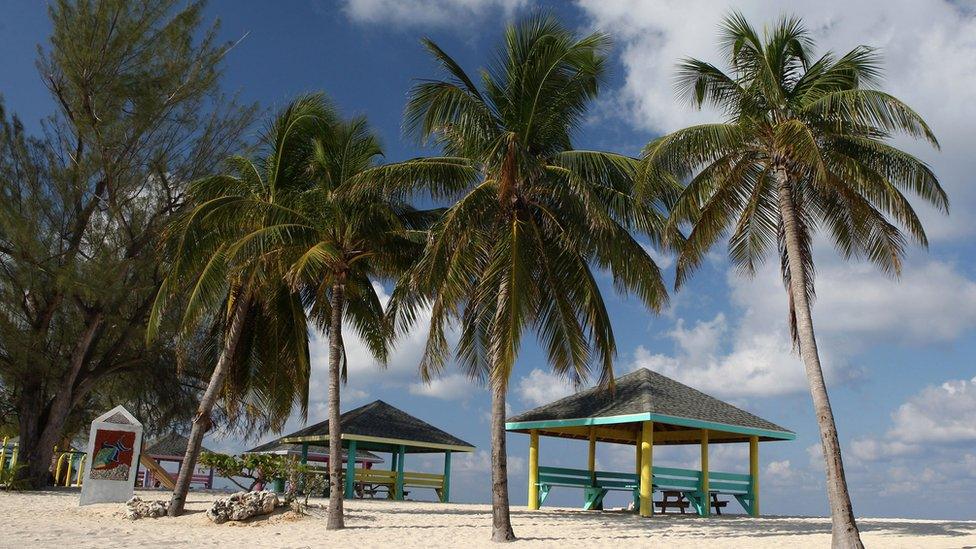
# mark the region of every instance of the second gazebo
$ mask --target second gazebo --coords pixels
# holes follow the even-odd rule
[[[357,485],[361,488],[360,493],[375,493],[378,488],[385,489],[390,499],[404,500],[404,487],[433,488],[442,502],[448,502],[450,497],[450,477],[451,457],[453,452],[471,452],[475,449],[472,445],[380,400],[363,406],[343,413],[340,417],[341,433],[341,447],[353,455],[362,450],[374,452],[387,452],[391,454],[391,467],[388,472],[377,468],[355,468],[355,461],[347,461],[343,480],[345,497],[353,498],[357,491]],[[307,459],[309,444],[330,444],[328,421],[324,421],[280,438],[282,443],[297,443],[302,445],[303,462]],[[442,475],[405,471],[405,454],[424,454],[444,452],[444,470]]]
[[[538,509],[554,486],[584,488],[584,509],[601,509],[603,499],[609,490],[632,491],[636,507],[642,516],[650,516],[656,504],[660,509],[693,507],[701,515],[708,515],[713,507],[718,511],[728,503],[719,499],[722,494],[735,497],[750,515],[759,516],[759,466],[758,445],[759,441],[794,440],[795,433],[650,370],[640,369],[617,379],[613,392],[608,387],[594,387],[507,419],[506,430],[530,434],[528,500],[530,509]],[[539,436],[587,440],[589,444],[588,469],[539,466]],[[708,464],[709,445],[716,443],[748,443],[750,450],[749,474],[710,471]],[[595,471],[595,449],[597,441],[635,446],[635,469],[630,472]],[[653,447],[657,445],[701,445],[701,469],[697,470],[653,466]],[[652,495],[655,491],[663,493],[663,499],[655,504]]]

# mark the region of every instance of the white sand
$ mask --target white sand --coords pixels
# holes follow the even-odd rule
[[[166,518],[129,521],[121,517],[123,504],[102,504],[79,508],[77,489],[36,493],[0,493],[0,547],[203,547],[228,546],[277,547],[388,547],[395,544],[399,549],[487,546],[490,533],[489,505],[438,504],[417,502],[347,501],[347,530],[327,532],[323,516],[297,517],[285,512],[244,523],[212,524],[203,514],[210,500],[223,494],[191,493],[185,515],[175,519]],[[513,526],[520,539],[516,546],[605,547],[616,546],[644,547],[661,543],[669,547],[828,547],[830,523],[828,519],[779,517],[770,518],[666,516],[643,519],[624,512],[586,512],[576,509],[548,509],[531,513],[521,506],[513,509]],[[891,519],[860,519],[864,542],[871,547],[976,547],[976,521],[946,521]],[[166,499],[168,492],[139,492],[142,499]]]

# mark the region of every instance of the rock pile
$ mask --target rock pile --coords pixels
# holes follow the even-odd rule
[[[166,516],[168,508],[168,502],[159,500],[151,501],[145,501],[137,496],[133,496],[126,504],[126,509],[124,515],[128,520],[136,520],[142,518],[154,518]]]
[[[247,519],[253,516],[271,513],[279,503],[278,497],[273,491],[264,491],[250,492],[240,491],[225,499],[216,499],[206,513],[207,517],[213,522],[218,524],[228,521],[239,521]]]

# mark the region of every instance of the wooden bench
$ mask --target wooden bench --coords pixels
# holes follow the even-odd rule
[[[653,467],[653,483],[655,491],[664,492],[664,499],[654,504],[664,512],[670,507],[679,508],[683,514],[688,505],[693,506],[699,515],[704,516],[708,506],[715,510],[716,514],[721,515],[721,509],[727,506],[729,501],[719,500],[719,495],[729,495],[735,497],[747,512],[751,511],[753,498],[751,492],[751,475],[709,471],[709,493],[707,497],[701,491],[702,473],[696,470],[662,467]]]
[[[380,490],[385,490],[389,499],[396,499],[396,472],[377,469],[369,469],[355,468],[355,480],[360,496],[367,495],[374,497]],[[403,476],[403,488],[430,488],[434,490],[440,501],[444,502],[444,475],[440,474],[412,472],[404,471]],[[404,490],[400,499],[405,498],[410,491]]]
[[[539,466],[538,471],[539,505],[542,505],[553,487],[560,486],[584,489],[584,510],[602,509],[604,496],[611,490],[627,491],[637,495],[637,479],[635,473],[623,473],[600,471],[591,472],[587,470],[567,468]]]

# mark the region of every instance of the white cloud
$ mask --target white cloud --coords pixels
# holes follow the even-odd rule
[[[456,472],[462,474],[474,474],[481,475],[490,474],[491,466],[490,453],[486,450],[477,450],[470,453],[455,453],[452,465],[452,472]],[[525,472],[525,460],[523,457],[508,455],[507,460],[507,467],[509,475],[519,475]]]
[[[354,21],[365,23],[395,23],[399,25],[419,25],[440,26],[455,25],[474,22],[492,12],[501,12],[505,17],[509,17],[519,9],[527,5],[528,0],[345,0],[344,12]]]
[[[814,322],[820,346],[821,359],[829,384],[851,382],[862,378],[864,374],[856,359],[873,346],[884,343],[924,345],[953,341],[976,328],[976,283],[962,274],[950,263],[934,260],[908,262],[900,279],[888,279],[869,264],[843,262],[819,246],[815,254],[824,259],[816,274],[817,296],[813,309]],[[787,302],[778,267],[771,263],[760,269],[755,278],[744,278],[729,270],[727,277],[731,300],[736,315],[731,317],[721,313],[709,320],[701,320],[691,324],[679,317],[673,328],[665,334],[675,347],[672,353],[653,352],[642,345],[635,350],[631,369],[646,367],[715,395],[733,397],[782,395],[807,391],[807,383],[800,359],[793,351],[787,328]]]
[[[574,393],[576,389],[570,381],[561,376],[538,369],[533,369],[528,376],[520,378],[515,387],[516,393],[524,404],[531,406],[540,406]]]
[[[427,396],[447,400],[464,400],[470,397],[473,391],[478,387],[476,382],[463,375],[458,373],[454,373],[434,379],[429,383],[425,383],[421,381],[413,383],[409,387],[409,392],[414,395]]]
[[[940,447],[953,448],[964,444],[972,445],[976,443],[976,377],[969,380],[949,380],[938,386],[929,386],[907,400],[892,413],[892,425],[882,438],[864,437],[852,441],[851,450],[856,458],[866,462],[882,460],[924,452],[931,453]]]
[[[862,43],[880,48],[885,58],[885,89],[906,101],[928,121],[943,145],[941,153],[931,150],[927,145],[899,142],[931,164],[945,185],[954,205],[951,219],[931,211],[922,213],[932,238],[952,238],[971,234],[976,228],[972,212],[976,203],[976,187],[970,184],[976,168],[976,158],[969,151],[969,144],[976,140],[976,125],[964,121],[976,120],[976,102],[970,101],[971,90],[976,88],[976,13],[971,4],[941,0],[878,0],[854,2],[843,0],[769,2],[762,0],[663,0],[654,2],[583,0],[577,2],[589,16],[593,26],[610,33],[617,42],[625,72],[625,82],[614,98],[621,118],[637,127],[659,133],[721,117],[718,112],[701,112],[675,99],[673,84],[676,64],[682,58],[693,57],[718,63],[722,61],[717,42],[719,21],[733,8],[741,11],[760,29],[786,12],[802,17],[818,42],[819,51],[845,52]]]

